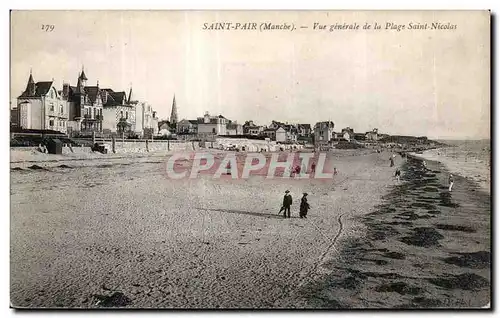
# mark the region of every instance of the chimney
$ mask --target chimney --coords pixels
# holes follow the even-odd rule
[[[69,85],[70,87],[69,83],[63,83],[63,88],[62,95],[64,96],[62,96],[64,100],[67,100],[69,96]]]

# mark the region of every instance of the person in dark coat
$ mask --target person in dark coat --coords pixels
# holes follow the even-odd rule
[[[398,182],[400,181],[401,173],[401,172],[398,168],[395,173],[395,176]]]
[[[291,218],[291,215],[290,208],[292,204],[292,197],[289,193],[291,192],[288,190],[286,190],[284,195],[282,208],[284,211],[284,216],[286,219],[287,215],[287,211],[288,213],[288,218]]]
[[[299,214],[300,218],[307,218],[307,214],[309,209],[310,209],[310,206],[307,201],[307,193],[304,193],[302,199],[301,197],[300,212]]]

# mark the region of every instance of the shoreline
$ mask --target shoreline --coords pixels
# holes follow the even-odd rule
[[[482,175],[486,173],[483,170],[481,174],[477,175],[478,171],[476,169],[474,172],[470,170],[468,171],[459,168],[455,166],[457,164],[450,165],[451,161],[447,160],[447,157],[437,157],[429,155],[429,151],[437,151],[441,150],[446,151],[447,148],[455,148],[458,146],[449,145],[446,147],[440,147],[438,148],[425,150],[422,154],[420,154],[413,152],[407,153],[410,155],[423,160],[435,162],[439,162],[443,167],[443,169],[447,170],[448,172],[466,179],[477,184],[481,189],[491,195],[491,169],[489,169],[489,175]]]
[[[448,193],[446,183],[447,171],[441,163],[433,161],[428,163],[427,168],[423,167],[421,158],[409,156],[403,167],[403,184],[395,186],[384,198],[384,203],[376,207],[374,211],[359,218],[361,225],[357,235],[346,239],[340,252],[322,265],[325,270],[319,281],[305,286],[297,296],[300,300],[299,307],[312,308],[482,308],[490,302],[491,275],[490,271],[491,249],[490,242],[491,198],[488,193],[481,191],[474,182],[458,176],[453,192]]]

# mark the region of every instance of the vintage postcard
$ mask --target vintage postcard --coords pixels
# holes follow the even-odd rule
[[[491,300],[491,207],[490,90],[491,12],[483,11],[15,11],[11,11],[10,164],[10,300],[13,308],[293,309],[351,309],[488,308]]]

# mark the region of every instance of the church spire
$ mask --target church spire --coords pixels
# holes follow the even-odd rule
[[[170,119],[170,123],[173,124],[177,123],[178,121],[178,117],[176,103],[175,94],[174,94],[172,107]]]

